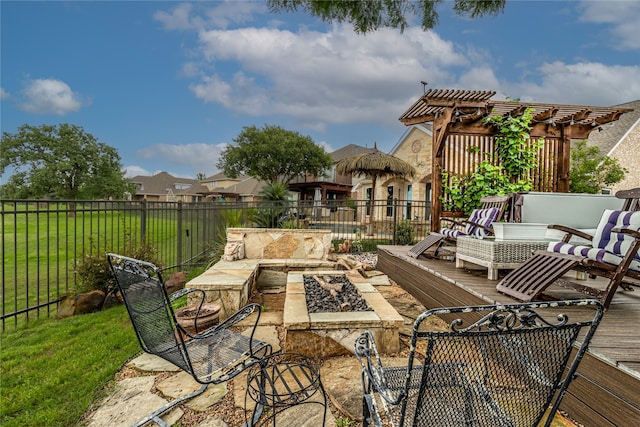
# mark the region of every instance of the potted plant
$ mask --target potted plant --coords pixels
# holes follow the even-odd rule
[[[180,326],[186,330],[190,334],[197,334],[217,324],[218,323],[221,306],[219,304],[211,303],[203,303],[205,304],[197,305],[187,306],[175,311],[176,320]]]

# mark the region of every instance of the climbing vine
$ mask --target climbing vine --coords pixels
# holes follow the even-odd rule
[[[480,206],[480,199],[486,196],[497,195],[507,195],[513,192],[531,190],[533,186],[530,171],[538,166],[538,153],[544,142],[543,138],[531,142],[529,132],[531,128],[533,108],[527,108],[521,116],[516,117],[492,116],[485,118],[484,122],[498,128],[495,137],[495,154],[499,163],[494,165],[493,158],[486,159],[479,163],[474,171],[470,174],[461,176],[453,175],[443,172],[443,181],[451,183],[444,188],[443,206],[444,210],[458,210],[467,213]]]

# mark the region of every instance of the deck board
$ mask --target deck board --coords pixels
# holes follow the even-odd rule
[[[640,425],[640,333],[638,329],[640,322],[640,287],[634,292],[618,291],[613,300],[591,342],[589,350],[578,370],[579,378],[571,385],[568,395],[563,402],[563,408],[578,421],[587,426]],[[378,246],[378,268],[413,295],[416,299],[429,308],[463,305],[474,305],[518,302],[509,296],[496,292],[497,281],[487,280],[486,268],[475,269],[468,265],[459,269],[455,267],[455,262],[420,257],[415,259],[407,255],[410,246]],[[557,299],[585,298],[584,294],[552,285],[545,293]]]

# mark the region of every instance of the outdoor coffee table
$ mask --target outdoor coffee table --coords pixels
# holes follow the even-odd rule
[[[456,267],[460,268],[464,267],[464,263],[468,262],[488,268],[488,280],[498,280],[498,273],[499,269],[515,269],[532,256],[534,251],[539,250],[545,250],[550,242],[546,240],[497,240],[493,238],[478,239],[473,237],[464,236],[457,239],[456,262]]]
[[[276,415],[295,405],[304,404],[318,404],[323,406],[323,427],[326,418],[327,404],[326,394],[320,379],[320,364],[312,358],[298,354],[276,353],[265,358],[258,364],[254,365],[249,369],[247,377],[247,396],[257,404],[250,418],[247,422],[246,426],[253,426],[263,424],[267,425],[271,419],[276,427]],[[266,418],[259,421],[262,409],[265,408]],[[311,399],[316,393],[320,393],[321,401],[317,399]]]

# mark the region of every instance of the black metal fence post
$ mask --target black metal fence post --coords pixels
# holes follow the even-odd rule
[[[177,260],[176,265],[178,266],[178,270],[182,270],[181,269],[183,258],[183,202],[178,200],[177,207]]]
[[[146,240],[147,212],[147,203],[146,199],[145,199],[141,201],[141,206],[140,229],[140,239],[142,244],[146,244]]]
[[[393,206],[392,227],[392,240],[391,244],[395,246],[397,239],[397,221],[398,203],[398,199],[394,197],[393,202]]]

